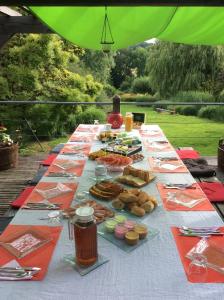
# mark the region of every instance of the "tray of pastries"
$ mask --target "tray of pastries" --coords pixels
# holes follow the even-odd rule
[[[155,175],[150,171],[148,171],[140,169],[133,168],[132,166],[129,166],[125,167],[122,175],[116,178],[116,180],[122,183],[136,187],[141,187],[148,184],[149,183],[153,180],[155,179]]]
[[[157,206],[157,201],[155,197],[150,195],[145,192],[138,189],[132,189],[128,190],[124,190],[122,193],[120,193],[116,199],[112,201],[112,205],[115,209],[120,210],[125,210],[134,215],[140,217],[142,217],[152,212]]]
[[[103,200],[109,201],[115,198],[124,190],[122,186],[119,184],[114,182],[108,181],[101,181],[101,182],[94,185],[89,189],[90,194],[94,197],[98,199]]]

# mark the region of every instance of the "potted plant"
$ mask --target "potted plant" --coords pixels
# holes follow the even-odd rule
[[[0,171],[2,170],[6,170],[10,168],[13,168],[17,166],[18,158],[18,143],[13,142],[13,141],[10,136],[6,133],[7,129],[2,125],[0,125]]]

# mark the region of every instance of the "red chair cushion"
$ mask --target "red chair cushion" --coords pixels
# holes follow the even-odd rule
[[[41,165],[46,166],[50,166],[54,160],[57,156],[59,154],[53,153],[49,155],[48,156],[48,157],[40,163]]]
[[[200,182],[198,183],[203,191],[211,202],[224,202],[224,184],[219,182]]]
[[[35,187],[36,186],[30,186],[32,187],[28,187],[23,190],[20,194],[11,204],[12,207],[17,208],[21,207],[27,198],[31,193]]]
[[[200,158],[200,154],[197,151],[193,150],[176,150],[177,154],[179,155],[180,159],[196,159]]]

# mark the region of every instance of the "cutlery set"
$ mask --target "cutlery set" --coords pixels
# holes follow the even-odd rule
[[[41,269],[42,268],[36,267],[0,267],[0,279],[3,280],[12,280],[10,281],[17,280],[27,280],[32,279],[34,275],[38,273]]]
[[[67,172],[62,173],[48,172],[50,173],[46,176],[49,177],[62,177],[67,178],[74,179],[78,176],[76,174],[72,173],[65,173]]]
[[[22,208],[24,209],[39,210],[56,210],[60,209],[60,208],[62,204],[60,203],[37,203],[30,202],[26,203]]]
[[[189,227],[183,226],[179,228],[180,234],[181,236],[194,237],[202,237],[219,236],[224,236],[224,233],[221,232],[219,228],[220,227]]]
[[[178,189],[182,190],[187,189],[197,189],[195,188],[197,187],[192,184],[187,184],[189,183],[183,184],[173,184],[167,183],[162,186],[166,189]]]

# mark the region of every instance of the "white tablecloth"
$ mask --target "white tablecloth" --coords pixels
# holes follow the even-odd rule
[[[192,225],[196,226],[224,225],[217,212],[166,212],[163,208],[155,183],[167,180],[168,177],[174,180],[186,180],[190,182],[194,181],[190,174],[157,174],[157,180],[143,189],[156,196],[160,203],[159,207],[151,214],[142,221],[152,227],[159,229],[160,233],[158,236],[139,247],[129,254],[125,252],[101,237],[98,238],[99,252],[108,257],[110,261],[87,275],[82,277],[73,269],[63,261],[63,255],[75,252],[73,242],[68,240],[66,221],[63,221],[64,228],[59,241],[53,255],[47,275],[43,281],[11,282],[0,282],[0,299],[9,300],[20,299],[45,300],[57,299],[90,300],[129,300],[156,299],[173,300],[177,299],[184,300],[195,300],[200,299],[207,300],[220,300],[224,298],[224,284],[193,284],[188,282],[184,272],[176,246],[170,230],[170,226],[175,225]],[[12,224],[28,224],[33,225],[37,224],[50,225],[47,221],[40,221],[39,218],[47,215],[47,211],[34,211],[20,210],[13,220]],[[79,191],[88,190],[89,186],[93,184],[93,180],[90,178],[94,173],[94,162],[87,161],[84,172],[80,179]],[[147,159],[135,165],[138,166],[148,168],[148,164]],[[92,149],[98,149],[101,145],[99,142],[95,141]],[[49,180],[54,180],[51,178],[43,178],[42,181]]]

